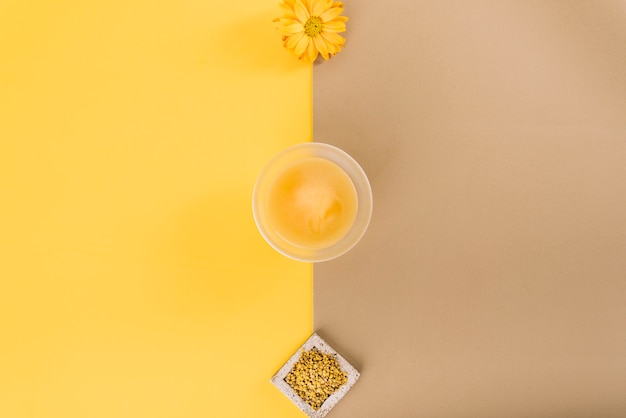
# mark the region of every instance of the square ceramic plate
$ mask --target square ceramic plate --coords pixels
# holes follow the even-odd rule
[[[330,411],[346,394],[360,376],[359,372],[321,338],[315,332],[292,356],[278,372],[272,377],[271,382],[284,394],[290,399],[310,418],[321,418],[326,416]],[[299,359],[302,352],[311,350],[316,349],[321,352],[335,357],[340,365],[341,370],[347,374],[347,382],[325,400],[319,410],[315,410],[308,405],[291,387],[285,380],[287,375]]]

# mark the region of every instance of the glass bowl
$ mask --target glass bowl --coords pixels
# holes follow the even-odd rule
[[[268,244],[280,253],[292,259],[307,262],[320,262],[333,259],[345,253],[355,246],[363,236],[368,228],[372,213],[373,201],[370,183],[364,171],[352,157],[342,150],[332,145],[316,142],[308,142],[289,147],[272,158],[260,173],[254,188],[252,203],[254,219],[261,234]],[[327,242],[299,242],[281,231],[280,225],[284,217],[292,218],[299,222],[300,212],[291,211],[292,206],[284,207],[280,215],[276,215],[276,194],[292,196],[302,192],[302,183],[308,180],[301,180],[299,184],[294,186],[298,182],[283,180],[294,171],[294,167],[302,167],[313,161],[324,169],[311,175],[315,184],[321,183],[335,170],[339,180],[347,176],[348,180],[341,184],[350,185],[351,192],[339,198],[338,202],[349,201],[347,205],[331,203],[332,208],[340,207],[336,212],[349,218],[349,222],[341,226],[341,233]],[[307,198],[299,201],[298,205],[312,205],[316,208],[329,197],[320,197],[320,202],[315,201],[317,195],[309,193]],[[302,223],[306,226],[311,224],[311,220],[303,215]]]

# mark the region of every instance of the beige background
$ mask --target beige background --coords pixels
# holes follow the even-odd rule
[[[347,47],[338,57],[314,67],[314,139],[335,144],[353,155],[369,174],[376,202],[371,227],[361,243],[341,259],[315,265],[315,329],[361,370],[362,378],[330,415],[340,417],[626,417],[626,1],[482,1],[346,0],[349,27]]]

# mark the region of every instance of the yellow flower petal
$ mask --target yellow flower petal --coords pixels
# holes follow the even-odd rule
[[[303,23],[297,23],[291,24],[287,26],[285,26],[280,30],[284,33],[288,35],[293,34],[300,32],[303,32],[304,28],[302,24]]]
[[[308,61],[312,62],[316,59],[318,55],[318,51],[314,44],[314,42],[310,42],[307,49]]]
[[[305,36],[303,32],[301,32],[293,35],[294,36],[289,37],[285,44],[285,46],[289,49],[293,50],[296,46],[303,36]]]
[[[344,32],[346,31],[346,27],[345,23],[341,22],[331,21],[329,22],[324,22],[322,26],[323,30],[323,31],[332,32]]]
[[[316,48],[325,60],[329,60],[329,53],[327,44],[321,36],[315,36],[317,37],[313,38],[315,45]]]
[[[302,23],[306,23],[306,22],[310,16],[310,13],[302,2],[302,0],[296,0],[294,8],[295,13],[297,17],[300,21]]]
[[[338,16],[333,19],[332,20],[332,21],[337,22],[347,22],[349,20],[348,17],[344,16]]]
[[[290,5],[283,3],[279,5],[283,11],[285,19],[286,18],[288,18],[297,19],[297,18],[294,11],[293,5]]]
[[[340,48],[337,46],[328,42],[324,37],[320,35],[321,38],[323,39],[327,46],[327,48],[329,55],[336,55],[336,53],[340,51]]]
[[[320,17],[322,13],[324,13],[332,4],[332,0],[314,0],[311,9],[311,15]]]
[[[308,47],[310,43],[310,38],[307,36],[302,36],[294,48],[294,51],[295,55],[299,56],[303,54],[306,50]]]
[[[332,32],[328,32],[322,31],[320,34],[327,42],[330,45],[334,45],[338,53],[340,47],[343,47],[345,43],[345,38],[344,38],[336,33]]]
[[[294,18],[292,18],[282,17],[278,19],[283,26],[286,26],[297,23],[301,23],[294,15]]]
[[[331,21],[332,20],[343,12],[343,7],[331,7],[322,14],[319,17],[325,22]]]

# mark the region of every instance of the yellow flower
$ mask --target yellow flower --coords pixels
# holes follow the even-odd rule
[[[343,11],[343,5],[340,1],[326,0],[284,0],[280,5],[284,12],[283,17],[274,20],[279,23],[279,29],[283,34],[283,43],[286,48],[300,59],[309,62],[314,62],[320,53],[325,60],[340,51],[345,44],[345,38],[337,33],[345,32],[348,18],[344,16],[340,16]]]

